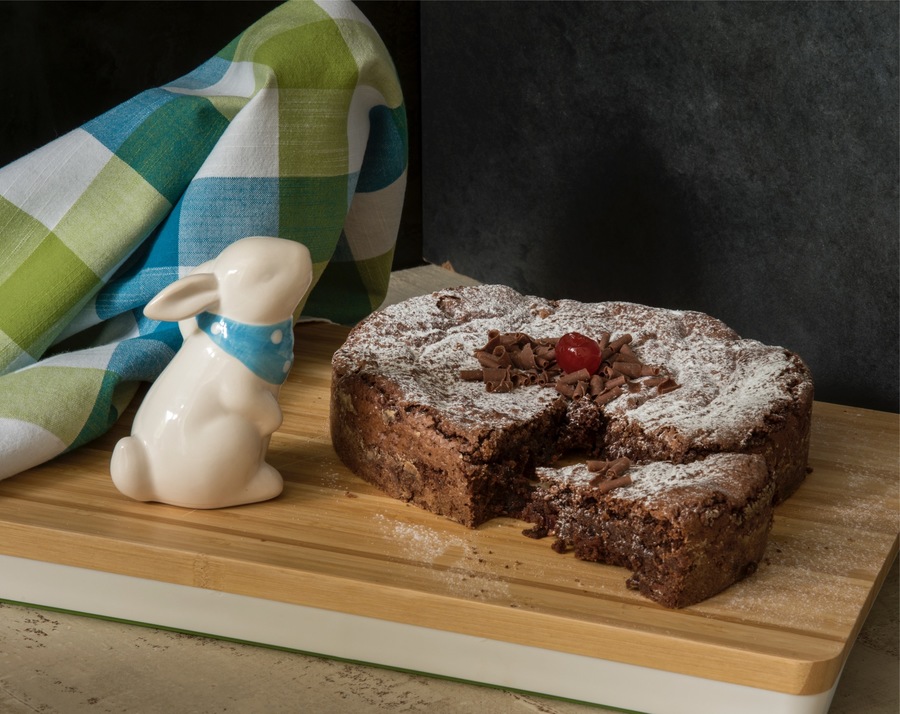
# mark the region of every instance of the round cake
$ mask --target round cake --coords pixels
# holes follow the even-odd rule
[[[331,429],[335,451],[352,471],[394,497],[406,500],[472,528],[497,515],[525,518],[536,524],[530,533],[556,535],[557,548],[573,546],[578,557],[624,565],[635,571],[632,585],[662,604],[679,607],[709,596],[753,570],[764,549],[773,504],[791,495],[805,476],[814,385],[803,360],[785,349],[742,338],[720,321],[702,313],[655,308],[624,302],[585,303],[525,296],[505,286],[485,285],[440,291],[385,308],[357,325],[333,358]],[[680,538],[695,546],[705,527],[706,553],[654,567],[652,549],[634,547],[630,556],[609,532],[617,529],[624,544],[623,516],[601,534],[570,526],[591,519],[602,530],[603,515],[628,502],[632,513],[654,513],[668,533],[655,547],[658,555]],[[597,343],[604,359],[590,370],[562,370],[555,357],[559,339],[573,333]],[[591,478],[573,478],[573,467],[592,462]],[[690,489],[673,486],[686,478],[694,483]],[[719,546],[730,539],[733,557]],[[653,489],[639,483],[646,478],[658,483]],[[729,574],[711,578],[714,568]],[[687,531],[688,511],[696,516]]]

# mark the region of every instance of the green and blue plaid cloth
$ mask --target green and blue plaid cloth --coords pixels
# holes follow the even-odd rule
[[[11,476],[86,443],[108,430],[136,393],[140,381],[154,381],[182,343],[177,324],[153,322],[142,315],[143,307],[160,289],[216,255],[230,242],[254,234],[299,240],[309,248],[314,262],[314,287],[303,308],[303,314],[351,324],[378,306],[386,292],[405,188],[408,147],[404,104],[395,68],[376,32],[352,2],[290,0],[254,24],[214,57],[173,83],[145,92],[0,170],[0,478]]]

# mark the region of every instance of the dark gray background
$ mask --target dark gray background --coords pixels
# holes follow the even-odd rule
[[[423,233],[425,258],[482,280],[505,283],[528,293],[586,300],[624,299],[665,307],[699,309],[720,318],[744,335],[795,350],[808,362],[816,379],[818,399],[893,411],[898,409],[898,4],[891,2],[426,2],[422,4]]]
[[[449,261],[459,272],[551,297],[628,300],[710,312],[745,335],[797,350],[813,368],[820,400],[898,411],[898,4],[894,2],[468,2],[364,0],[357,3],[381,33],[396,62],[407,101],[410,130],[410,180],[394,267]],[[0,166],[150,87],[158,86],[191,70],[279,2],[0,2],[0,47],[9,60],[0,64]]]

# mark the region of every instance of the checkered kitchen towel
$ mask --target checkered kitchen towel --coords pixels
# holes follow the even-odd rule
[[[386,291],[405,187],[407,151],[405,112],[397,76],[386,49],[365,17],[350,2],[291,0],[258,21],[213,58],[172,84],[145,92],[0,170],[0,478],[8,477],[85,443],[106,431],[135,394],[139,381],[152,381],[170,360],[182,340],[176,325],[144,319],[141,309],[159,290],[245,235],[270,235],[302,241],[313,256],[315,285],[303,313],[349,324],[378,306]]]

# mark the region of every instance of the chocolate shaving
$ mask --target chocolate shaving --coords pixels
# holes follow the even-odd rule
[[[626,457],[621,457],[611,461],[591,460],[587,462],[587,467],[590,472],[599,474],[590,481],[591,485],[595,485],[605,480],[615,479],[620,477],[631,467],[631,460]]]
[[[607,330],[600,333],[597,343],[601,350],[601,366],[593,376],[585,369],[566,374],[556,362],[555,349],[558,338],[544,338],[537,340],[522,332],[501,333],[497,330],[489,330],[487,344],[473,353],[481,368],[460,370],[460,378],[467,381],[483,381],[487,391],[500,393],[531,385],[552,386],[561,394],[570,399],[590,398],[600,407],[626,392],[635,393],[645,387],[657,387],[657,396],[677,389],[679,385],[658,366],[643,364],[630,345],[633,337],[626,333],[613,340]]]
[[[483,367],[488,368],[493,368],[500,367],[500,363],[493,354],[485,351],[478,351],[475,355],[476,358]]]
[[[624,474],[631,466],[631,460],[626,457],[620,457],[613,461],[607,471],[607,475],[611,475],[615,478],[617,478]]]
[[[614,352],[619,351],[621,347],[631,342],[633,338],[628,332],[609,343],[609,348]]]
[[[510,380],[510,370],[507,368],[498,367],[496,368],[485,368],[483,371],[483,378],[486,383],[499,382]]]
[[[511,354],[511,358],[514,365],[518,368],[524,370],[530,370],[535,368],[535,356],[530,343],[527,343],[520,349]]]
[[[615,353],[611,360],[615,363],[635,363],[640,364],[639,360],[632,351],[626,352],[624,350],[627,345],[626,344],[620,352]]]
[[[607,381],[605,385],[606,390],[607,390],[624,385],[626,381],[625,375],[620,373],[614,373]]]
[[[600,372],[607,380],[615,378],[621,375],[610,363],[606,363],[601,367]]]
[[[606,460],[588,460],[586,463],[589,472],[595,473],[600,472],[606,472],[614,461]]]
[[[636,378],[641,376],[642,366],[639,362],[632,362],[618,361],[614,363],[616,369],[620,374],[630,378]]]
[[[592,478],[589,483],[597,493],[605,493],[613,489],[632,484],[632,478],[626,473],[631,466],[631,460],[626,457],[621,457],[611,461],[595,460],[588,460],[587,465],[588,471],[597,475]]]
[[[622,476],[611,480],[602,482],[596,486],[595,491],[600,494],[606,493],[617,488],[623,487],[631,484],[632,480],[630,475],[626,474]]]
[[[506,346],[502,344],[495,347],[492,352],[491,355],[496,359],[499,366],[507,367],[512,366],[513,363],[509,353],[507,350]]]
[[[589,382],[591,378],[591,375],[586,368],[579,371],[565,374],[559,377],[558,382],[565,384],[573,384],[580,381]]]
[[[657,385],[657,394],[662,395],[670,392],[681,387],[674,380],[667,376],[662,382]]]
[[[623,393],[622,388],[617,386],[611,389],[608,389],[594,398],[594,402],[599,406],[601,406],[608,403]]]

